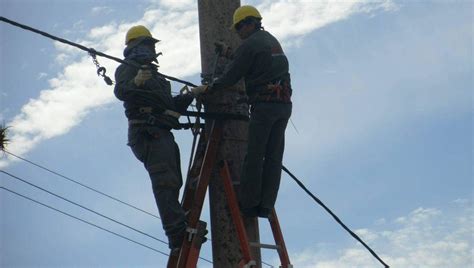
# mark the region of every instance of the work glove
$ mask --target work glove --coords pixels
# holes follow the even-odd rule
[[[142,86],[145,82],[146,81],[153,77],[150,69],[139,69],[138,73],[137,74],[134,78],[134,82],[136,86]]]
[[[191,92],[196,96],[200,95],[201,94],[206,92],[208,88],[208,85],[200,85],[202,86],[198,86],[191,89]]]
[[[194,98],[194,95],[192,94],[185,94],[181,95],[178,95],[174,97],[173,98],[175,105],[176,111],[180,113],[182,113],[186,111],[189,105],[193,102]]]

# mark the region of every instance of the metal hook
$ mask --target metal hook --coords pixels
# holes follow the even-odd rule
[[[97,69],[97,75],[100,76],[105,77],[106,69],[105,67],[100,67],[98,68]]]

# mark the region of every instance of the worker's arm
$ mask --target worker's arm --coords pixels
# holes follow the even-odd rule
[[[153,99],[155,93],[147,89],[147,81],[143,80],[141,81],[137,81],[137,77],[138,71],[137,69],[127,65],[120,65],[117,69],[115,73],[115,78],[116,84],[114,89],[114,93],[116,97],[120,100],[124,101],[139,102],[147,102],[148,99]],[[140,87],[137,86],[137,82],[140,83]]]
[[[134,91],[137,90],[136,86],[134,82],[134,78],[137,73],[136,69],[126,65],[122,64],[116,69],[115,74],[115,79],[116,83],[114,89],[114,94],[119,100],[126,101],[130,98],[130,94]]]
[[[173,99],[176,109],[177,112],[182,113],[186,111],[189,106],[192,102],[194,98],[193,94],[184,94],[173,97]]]
[[[243,45],[237,49],[237,50],[234,54],[232,60],[226,68],[223,75],[211,84],[211,90],[218,90],[229,87],[235,84],[243,77],[247,74],[251,67],[253,62],[254,56],[254,52],[251,46]]]

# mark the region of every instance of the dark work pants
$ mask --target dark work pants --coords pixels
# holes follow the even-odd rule
[[[258,103],[252,106],[248,135],[248,141],[247,154],[243,166],[240,185],[240,193],[239,202],[243,210],[252,209],[272,209],[275,204],[280,183],[283,153],[284,152],[285,134],[286,127],[292,111],[292,104],[276,103]]]
[[[182,185],[182,177],[181,173],[179,149],[175,141],[172,133],[168,130],[147,127],[136,129],[132,127],[129,131],[129,144],[134,154],[144,165],[149,174],[151,181],[154,195],[162,222],[164,231],[168,237],[170,249],[181,245],[185,232],[186,225],[184,212],[179,201],[179,190]]]

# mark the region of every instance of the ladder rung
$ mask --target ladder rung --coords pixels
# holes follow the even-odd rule
[[[251,242],[249,243],[251,247],[265,248],[270,249],[278,250],[281,248],[277,245],[263,244],[261,243]]]

